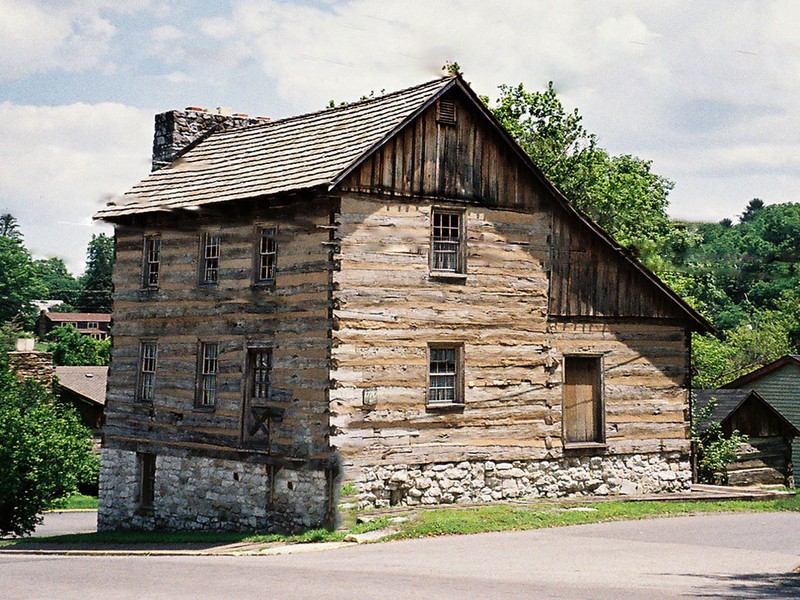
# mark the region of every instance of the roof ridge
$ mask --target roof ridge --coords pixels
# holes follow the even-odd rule
[[[267,127],[307,118],[317,115],[330,114],[356,108],[362,107],[368,104],[380,102],[405,94],[414,90],[421,89],[437,83],[444,85],[451,80],[457,78],[457,75],[453,75],[429,80],[423,83],[377,96],[358,100],[341,105],[332,107],[327,107],[323,109],[263,122],[230,127],[216,132],[210,137],[217,137],[230,132]]]

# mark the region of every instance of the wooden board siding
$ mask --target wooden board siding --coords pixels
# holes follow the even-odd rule
[[[673,301],[600,238],[574,217],[562,211],[554,211],[553,230],[552,280],[550,314],[559,317],[597,317],[671,319],[678,320],[684,318]]]
[[[437,106],[433,105],[371,155],[349,176],[339,184],[338,189],[354,192],[383,193],[391,196],[442,197],[470,201],[496,206],[538,210],[547,197],[544,187],[499,134],[486,126],[486,118],[477,113],[458,90],[452,90],[443,96],[443,100],[455,102],[457,122],[453,125],[439,123],[436,118]]]
[[[306,202],[282,207],[245,209],[228,206],[179,218],[175,215],[117,227],[112,361],[109,374],[106,439],[109,446],[128,447],[133,443],[154,448],[163,446],[204,451],[216,456],[242,459],[249,454],[271,454],[272,459],[325,459],[328,454],[327,392],[329,355],[330,297],[329,225],[331,205],[328,201]],[[264,344],[272,349],[272,384],[275,405],[285,409],[283,421],[272,424],[270,445],[243,450],[239,439],[246,347],[250,344]],[[216,409],[210,412],[194,408],[198,349],[200,341],[219,344]],[[251,286],[258,226],[278,228],[278,253],[275,286]],[[134,400],[138,364],[139,344],[142,339],[158,340],[158,362],[153,405]],[[206,229],[220,233],[221,243],[218,286],[198,286],[199,239]],[[161,237],[161,265],[158,291],[142,291],[143,234],[158,233]]]
[[[340,452],[346,465],[442,462],[472,459],[497,460],[532,459],[562,455],[562,368],[564,354],[590,353],[603,355],[607,453],[688,451],[687,334],[683,326],[653,323],[554,323],[548,320],[548,278],[550,214],[544,211],[523,212],[476,206],[466,207],[466,279],[443,280],[430,277],[428,257],[432,206],[447,206],[445,199],[386,202],[360,194],[347,194],[342,197],[337,232],[340,245],[334,277],[334,321],[331,382],[331,442]],[[428,343],[463,344],[465,406],[452,411],[426,407]],[[375,407],[365,406],[365,395],[376,399]]]

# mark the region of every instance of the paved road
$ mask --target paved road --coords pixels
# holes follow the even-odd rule
[[[422,539],[284,556],[246,557],[77,557],[0,555],[0,596],[9,599],[91,599],[306,598],[342,599],[365,598],[397,599],[534,598],[800,598],[800,575],[790,573],[800,564],[800,515],[788,513],[719,515],[601,524],[533,531]]]

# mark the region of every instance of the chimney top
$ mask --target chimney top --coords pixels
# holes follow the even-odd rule
[[[217,107],[216,109],[216,113],[223,116],[232,116],[232,109],[229,107]]]

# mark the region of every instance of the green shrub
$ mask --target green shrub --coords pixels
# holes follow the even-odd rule
[[[75,491],[80,480],[93,477],[95,456],[91,454],[92,443],[89,430],[82,425],[74,410],[56,402],[52,394],[34,381],[19,383],[2,358],[0,362],[0,534],[13,533],[19,535],[30,533],[41,520],[41,514],[45,509],[58,506],[57,500]]]

